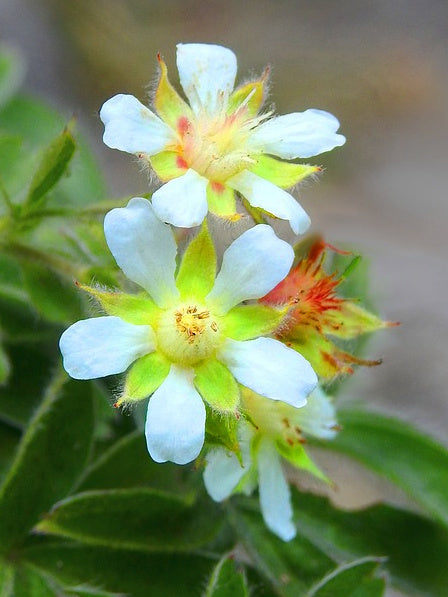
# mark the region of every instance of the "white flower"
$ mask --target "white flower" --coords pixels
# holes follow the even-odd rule
[[[104,141],[109,147],[135,154],[148,162],[165,184],[153,194],[153,207],[159,218],[176,226],[189,227],[200,224],[208,211],[230,219],[236,219],[235,191],[247,199],[252,206],[288,221],[296,234],[305,232],[310,223],[309,217],[292,196],[285,190],[316,171],[318,167],[282,161],[314,156],[345,144],[345,137],[336,133],[340,122],[326,111],[312,109],[276,117],[269,113],[259,114],[264,100],[267,72],[259,79],[242,85],[234,90],[237,67],[236,56],[231,50],[220,46],[203,44],[178,44],[177,49],[177,63],[181,85],[189,103],[185,102],[170,84],[164,62],[159,58],[161,74],[153,102],[153,111],[144,106],[134,96],[119,94],[106,101],[99,114],[105,126]]]
[[[281,313],[261,305],[239,305],[243,300],[260,298],[274,287],[288,272],[294,257],[292,247],[276,237],[270,226],[259,225],[245,232],[225,251],[220,272],[216,277],[216,255],[206,224],[187,248],[176,276],[176,244],[171,229],[157,218],[148,200],[134,197],[125,208],[114,209],[106,215],[104,227],[107,243],[117,263],[129,279],[145,290],[139,296],[88,289],[100,302],[109,316],[81,320],[68,328],[61,337],[60,346],[66,371],[76,379],[91,379],[124,372],[129,368],[120,404],[152,395],[148,407],[146,434],[148,449],[153,459],[159,462],[170,460],[179,464],[187,463],[198,456],[204,441],[205,412],[204,399],[214,410],[236,414],[240,397],[238,382],[273,400],[280,400],[300,408],[318,381],[309,363],[299,354],[275,339],[263,337],[277,327]]]
[[[321,478],[325,477],[309,458],[304,450],[302,433],[323,439],[330,439],[335,436],[337,427],[334,406],[320,388],[316,388],[309,396],[305,407],[298,409],[279,403],[272,403],[248,391],[244,392],[244,407],[253,424],[241,423],[239,435],[242,465],[235,454],[220,447],[212,449],[207,456],[207,462],[204,474],[204,482],[209,495],[216,501],[221,501],[229,497],[233,491],[252,492],[258,480],[261,511],[267,527],[284,541],[288,541],[296,536],[296,528],[294,523],[289,487],[282,468],[281,456],[297,467],[305,469]]]

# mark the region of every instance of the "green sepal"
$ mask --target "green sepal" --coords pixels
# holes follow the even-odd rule
[[[161,58],[158,54],[158,58],[160,69],[160,76],[154,99],[154,107],[158,115],[169,125],[176,130],[179,118],[185,116],[191,119],[193,115],[191,109],[188,105],[179,95],[170,83],[165,62]]]
[[[235,193],[233,189],[220,183],[212,182],[207,185],[207,200],[209,211],[217,216],[233,220],[240,218],[239,214],[236,214],[236,204]]]
[[[179,290],[182,300],[186,300],[192,298],[199,300],[203,300],[212,289],[214,285],[216,273],[216,254],[212,239],[208,229],[206,221],[204,221],[198,234],[191,242],[184,253],[176,280],[176,285]]]
[[[288,188],[293,186],[307,177],[320,171],[319,167],[303,164],[298,164],[282,161],[266,155],[257,155],[255,165],[250,168],[251,172],[267,180],[281,188]]]
[[[286,314],[287,309],[276,309],[261,305],[253,305],[245,305],[234,307],[227,313],[223,319],[223,324],[225,331],[225,335],[235,340],[242,341],[267,335],[275,331]]]
[[[38,167],[32,178],[26,199],[23,208],[23,213],[29,212],[41,206],[46,195],[60,179],[65,172],[74,153],[76,145],[72,132],[73,124],[70,122],[60,135],[57,136],[45,149]]]
[[[393,326],[398,324],[383,321],[382,319],[352,301],[346,300],[341,305],[340,310],[329,311],[326,315],[326,321],[331,327],[326,333],[344,339],[349,339],[354,338],[360,335]]]
[[[264,91],[266,79],[268,74],[268,70],[266,70],[261,77],[257,80],[246,83],[236,89],[231,95],[229,99],[227,113],[232,114],[237,111],[240,106],[244,103],[248,117],[253,117],[259,112],[264,100]]]
[[[223,413],[236,413],[240,398],[238,384],[228,368],[216,359],[209,358],[204,360],[195,366],[195,375],[194,384],[204,399],[213,409]]]
[[[380,364],[381,360],[368,360],[359,358],[341,349],[334,343],[314,329],[309,326],[304,334],[293,336],[290,341],[288,338],[288,345],[298,352],[308,360],[319,377],[329,380],[340,374],[353,374],[353,365],[370,366],[375,366]]]
[[[125,403],[144,399],[149,396],[163,383],[169,372],[171,364],[163,354],[159,352],[153,352],[138,359],[131,367],[126,377],[125,385],[122,397],[118,400],[117,405]]]
[[[150,157],[149,159],[151,166],[162,182],[165,182],[178,177],[186,173],[185,167],[180,167],[178,164],[178,153],[173,151],[162,151]]]
[[[106,291],[83,285],[79,285],[80,288],[88,293],[96,299],[107,314],[119,317],[125,321],[137,325],[151,325],[160,312],[159,308],[146,293],[133,295],[124,293]]]
[[[310,458],[302,444],[299,443],[292,445],[280,440],[276,440],[276,446],[279,454],[295,467],[306,471],[310,473],[326,483],[331,484],[331,482],[328,478]]]
[[[235,454],[241,462],[241,453],[237,434],[239,422],[239,418],[234,414],[223,414],[213,410],[206,403],[206,434],[205,438],[208,445],[216,445],[221,446]]]

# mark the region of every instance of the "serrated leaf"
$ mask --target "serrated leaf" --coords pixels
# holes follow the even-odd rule
[[[9,100],[18,90],[23,80],[25,73],[24,61],[21,55],[14,49],[2,45],[0,48],[0,108],[9,101]]]
[[[199,588],[209,573],[211,559],[198,555],[131,552],[83,545],[75,543],[45,542],[43,544],[23,550],[22,554],[25,559],[54,576],[62,583],[67,586],[91,582],[91,578],[95,580],[95,584],[110,592],[121,592],[133,597],[172,597],[180,594],[184,597],[198,597]]]
[[[448,450],[443,446],[406,423],[394,418],[369,411],[342,409],[338,412],[338,420],[342,427],[341,431],[325,448],[341,452],[361,462],[402,489],[430,515],[444,524],[448,526]]]
[[[299,535],[291,541],[286,543],[279,539],[267,530],[259,512],[253,510],[249,501],[239,499],[240,509],[232,508],[230,518],[235,531],[257,570],[272,586],[276,594],[281,597],[303,597],[308,587],[331,570],[334,566],[333,560],[324,553],[322,549],[313,545],[307,538]]]
[[[137,489],[93,491],[75,495],[60,502],[51,511],[35,528],[39,532],[75,539],[87,544],[111,547],[118,549],[145,551],[184,551],[208,542],[214,537],[221,526],[222,522],[216,514],[218,508],[208,500],[201,505],[188,503],[184,498],[171,494],[147,488],[135,488]]]
[[[398,588],[413,595],[430,595],[434,597],[445,597],[448,584],[448,569],[445,564],[448,559],[448,533],[444,527],[416,514],[386,505],[379,505],[362,510],[349,512],[336,509],[324,498],[292,491],[294,509],[298,523],[298,532],[303,535],[316,546],[337,562],[349,561],[354,558],[375,556],[387,558],[386,566],[391,578],[391,582]]]
[[[23,437],[13,463],[0,489],[0,550],[5,553],[22,541],[43,513],[50,508],[53,503],[67,494],[83,469],[89,454],[93,427],[93,411],[90,387],[86,382],[69,381],[62,388],[60,382],[52,384]]]
[[[378,567],[382,564],[381,558],[364,558],[359,560],[340,566],[329,574],[310,590],[308,597],[383,597],[385,589],[385,580],[377,576]]]
[[[74,284],[62,279],[61,276],[43,265],[36,262],[27,262],[22,264],[25,285],[32,303],[36,310],[42,317],[51,322],[64,323],[68,323],[81,318],[83,313],[81,297]]]
[[[54,187],[65,172],[74,154],[76,145],[75,141],[69,125],[51,142],[45,150],[42,156],[38,167],[31,180],[29,190],[23,208],[24,212],[30,211],[42,206],[46,194]]]
[[[225,555],[217,564],[213,571],[205,592],[203,597],[248,597],[248,588],[246,582],[244,571],[241,567],[237,567],[234,558]]]

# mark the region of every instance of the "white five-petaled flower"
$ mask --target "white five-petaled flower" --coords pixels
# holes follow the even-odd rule
[[[316,171],[317,167],[286,161],[314,156],[344,144],[345,137],[337,133],[339,121],[328,112],[312,109],[280,116],[259,113],[264,100],[267,72],[259,79],[242,85],[234,90],[237,67],[236,55],[230,50],[217,45],[197,44],[177,44],[177,59],[180,81],[188,103],[181,98],[169,82],[165,63],[159,58],[161,72],[153,103],[154,112],[141,104],[134,96],[119,94],[106,101],[99,114],[105,126],[104,141],[109,147],[135,154],[148,162],[164,184],[153,196],[153,208],[160,219],[176,226],[191,227],[201,223],[208,211],[229,219],[236,219],[235,191],[253,205],[278,218],[288,220],[296,235],[305,232],[310,223],[309,217],[293,197],[285,190]]]
[[[281,463],[281,456],[298,468],[304,469],[325,480],[325,477],[308,456],[303,446],[304,436],[312,436],[323,439],[332,439],[337,431],[336,414],[333,404],[320,388],[316,388],[310,395],[306,405],[298,410],[284,403],[273,403],[247,390],[243,391],[243,405],[252,423],[241,423],[239,434],[242,464],[235,454],[221,447],[213,448],[207,456],[207,462],[204,474],[204,482],[209,495],[216,501],[221,501],[229,497],[234,490],[250,494],[258,483],[261,510],[266,524],[270,530],[285,541],[291,540],[296,534],[289,488]]]
[[[239,303],[264,296],[289,272],[294,256],[292,248],[277,237],[268,225],[258,225],[242,234],[224,253],[221,269],[216,277],[216,253],[205,223],[186,251],[176,276],[176,244],[171,228],[157,218],[149,201],[134,197],[125,208],[114,209],[106,215],[104,226],[107,243],[117,263],[129,279],[139,285],[145,292],[135,295],[87,289],[101,304],[108,315],[79,321],[65,331],[59,342],[66,371],[75,379],[91,379],[128,371],[120,404],[150,396],[146,425],[147,446],[152,458],[160,463],[168,460],[182,465],[197,457],[203,445],[206,413],[204,401],[218,412],[236,414],[240,398],[239,383],[269,398],[302,407],[318,380],[309,363],[298,353],[276,340],[265,337],[277,326],[282,314],[266,306]]]

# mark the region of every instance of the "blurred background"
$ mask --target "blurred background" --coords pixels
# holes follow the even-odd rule
[[[278,113],[301,111],[309,107],[321,108],[338,115],[347,145],[309,161],[325,168],[320,181],[301,187],[301,202],[312,218],[314,231],[322,231],[330,243],[355,247],[371,264],[371,289],[376,307],[384,318],[402,322],[401,327],[378,333],[367,346],[365,356],[385,359],[381,367],[359,370],[345,387],[342,400],[356,400],[398,415],[447,442],[448,402],[445,389],[448,385],[447,347],[448,327],[447,291],[448,224],[448,174],[447,151],[448,129],[448,5],[446,0],[379,0],[372,2],[353,0],[319,0],[312,2],[285,0],[207,0],[79,0],[70,3],[57,0],[0,0],[0,40],[20,50],[27,64],[25,88],[62,110],[68,118],[75,113],[102,166],[112,197],[147,193],[147,178],[131,157],[103,146],[98,111],[104,101],[117,92],[132,93],[145,102],[157,76],[156,54],[159,50],[169,65],[172,82],[176,83],[175,50],[176,42],[211,42],[231,47],[238,56],[240,81],[252,74],[260,74],[267,63],[273,68],[270,101],[275,103]]]

